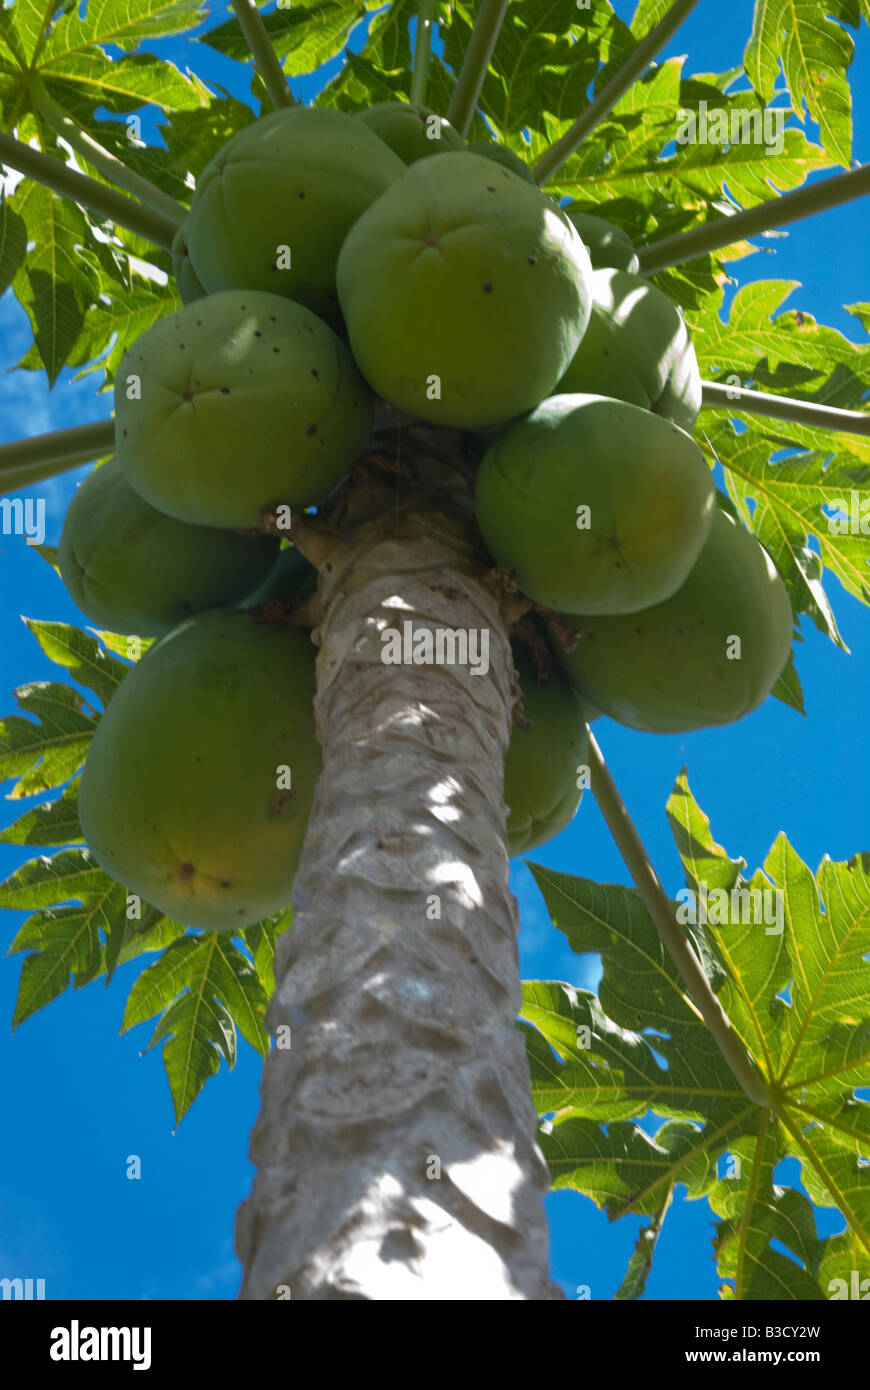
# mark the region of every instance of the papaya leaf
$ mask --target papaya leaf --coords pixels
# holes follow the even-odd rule
[[[857,23],[857,19],[847,17],[843,2],[823,3],[818,0],[756,0],[752,33],[744,55],[745,72],[756,91],[766,103],[773,95],[780,61],[791,98],[797,110],[802,113],[805,102],[811,118],[818,123],[825,148],[838,163],[847,168],[851,158],[851,98],[846,70],[851,63],[854,51],[853,41],[837,21]]]
[[[220,1053],[232,1069],[236,1055],[236,1028],[264,1056],[270,1047],[263,1020],[267,998],[253,966],[224,933],[211,932],[196,936],[186,936],[170,945],[157,961],[140,975],[130,990],[121,1031],[125,1031],[160,1012],[159,1020],[146,1050],[161,1043],[177,1121],[181,1120],[209,1077],[218,1071]]]
[[[19,184],[11,198],[13,209],[24,222],[28,241],[33,247],[20,266],[12,281],[15,295],[30,320],[38,366],[44,369],[52,386],[76,343],[89,314],[98,302],[100,282],[91,265],[74,251],[77,245],[87,245],[90,234],[88,221],[75,202],[57,197],[34,180],[26,179]]]
[[[870,1258],[870,1105],[857,1094],[870,1072],[870,853],[839,864],[825,859],[815,876],[780,834],[760,869],[747,880],[744,860],[731,857],[716,841],[682,773],[667,806],[688,887],[678,894],[677,918],[689,932],[719,1000],[767,1086],[767,1104],[751,1104],[734,1081],[689,1000],[637,895],[616,885],[601,885],[531,865],[551,916],[576,952],[599,952],[604,969],[598,998],[555,981],[526,983],[523,1009],[534,1094],[539,1113],[551,1116],[542,1125],[541,1143],[557,1187],[571,1187],[592,1197],[612,1218],[632,1210],[658,1220],[674,1182],[686,1183],[690,1200],[706,1196],[719,1219],[715,1243],[725,1298],[819,1300],[848,1287]],[[848,1226],[847,1237],[820,1238],[811,1204],[838,1208]],[[798,1159],[803,1191],[776,1180],[783,1158]],[[633,1122],[651,1112],[666,1119],[653,1135]],[[638,1251],[625,1292],[631,1293],[644,1268]]]
[[[262,16],[265,29],[286,73],[291,76],[313,72],[341,52],[356,25],[365,18],[368,11],[379,7],[375,4],[365,4],[358,0],[295,0],[291,8],[278,10]],[[227,57],[242,62],[250,61],[250,50],[237,19],[232,19],[207,31],[201,41]]]
[[[27,239],[26,225],[22,216],[10,207],[9,197],[0,197],[0,295],[4,294],[19,272],[25,260]]]
[[[63,792],[59,799],[42,803],[27,811],[9,826],[0,832],[0,842],[25,846],[61,846],[84,842],[78,816],[78,804],[77,799],[78,777]]]
[[[45,62],[88,52],[92,45],[110,45],[126,51],[136,49],[143,41],[188,31],[201,22],[206,12],[199,0],[89,0],[82,20],[77,9],[61,18],[55,25],[41,55]],[[40,8],[50,14],[55,6],[43,4]]]
[[[108,932],[112,924],[124,919],[126,900],[124,889],[103,874],[87,850],[72,849],[27,862],[0,886],[0,906],[13,909],[39,909],[26,920],[9,947],[9,953],[31,950],[23,962],[18,996],[13,1017],[13,1028],[66,990],[72,975],[75,988],[92,982],[103,970],[100,930]],[[75,900],[80,906],[53,906]]]
[[[792,651],[785,666],[770,694],[802,715],[806,715],[803,692],[794,662],[794,656]]]
[[[807,613],[819,629],[846,651],[822,578],[826,567],[851,595],[866,605],[870,600],[870,466],[845,453],[800,452],[782,460],[770,458],[775,451],[757,430],[739,434],[730,423],[711,424],[706,436],[724,470],[727,489],[744,523],[767,549],[788,588],[795,613]]]
[[[82,767],[98,718],[87,706],[81,695],[71,687],[53,682],[39,682],[16,689],[15,694],[19,706],[35,719],[12,715],[0,722],[0,779],[18,778],[16,785],[7,795],[10,799],[18,799],[60,786]]]
[[[130,668],[113,656],[90,634],[69,624],[26,619],[22,619],[36,638],[44,654],[52,661],[62,666],[80,683],[95,693],[105,707]]]
[[[672,1190],[669,1189],[655,1218],[647,1225],[641,1228],[624,1280],[614,1296],[614,1301],[631,1301],[642,1297],[651,1269],[657,1242],[672,1199]]]

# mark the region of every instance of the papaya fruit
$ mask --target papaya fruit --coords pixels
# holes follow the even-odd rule
[[[317,586],[317,571],[295,546],[290,545],[280,551],[272,569],[259,587],[247,597],[243,607],[250,608],[272,601],[277,601],[291,609],[314,592]]]
[[[257,526],[263,508],[274,503],[301,508],[320,502],[340,479],[369,436],[373,411],[371,395],[358,373],[349,352],[336,334],[307,308],[276,295],[238,289],[213,294],[157,321],[129,347],[120,365],[115,388],[117,458],[126,479],[145,500],[168,515],[194,524],[234,528]]]
[[[97,863],[128,891],[175,920],[202,929],[235,932],[287,907],[321,762],[314,726],[315,652],[306,634],[283,626],[257,623],[243,610],[215,610],[186,621],[161,638],[123,679],[98,723],[79,787],[79,814],[83,834]]]
[[[508,146],[491,141],[470,142],[466,147],[468,151],[489,159],[507,169],[531,184],[535,184],[534,176],[530,166]]]
[[[624,231],[608,221],[593,214],[582,212],[573,204],[566,204],[564,210],[579,232],[588,250],[593,269],[616,268],[634,274],[639,273],[640,263],[632,241]]]
[[[77,606],[97,626],[120,633],[154,636],[164,633],[193,613],[239,602],[261,584],[277,562],[278,538],[253,536],[185,523],[163,514],[144,501],[127,482],[114,459],[93,470],[73,496],[66,513],[59,546],[60,576]]]
[[[552,396],[523,420],[503,432],[485,453],[476,477],[476,514],[479,527],[495,563],[512,570],[521,591],[543,606],[569,614],[631,613],[667,598],[687,579],[709,531],[715,508],[715,487],[710,469],[699,446],[680,428],[635,406],[604,397],[579,394]]]
[[[250,124],[232,137],[202,171],[192,199],[187,224],[187,244],[195,273],[209,294],[228,289],[256,289],[293,298],[333,324],[337,321],[335,267],[339,249],[352,224],[406,168],[401,159],[363,122],[334,109],[299,106],[278,110]]]
[[[206,292],[195,272],[189,254],[186,236],[186,223],[183,223],[176,232],[172,242],[171,253],[173,272],[178,292],[183,304],[187,305],[204,296]]]
[[[548,681],[539,684],[533,662],[521,642],[512,642],[512,653],[523,696],[524,713],[532,725],[528,729],[514,726],[505,760],[504,793],[509,812],[507,823],[508,850],[511,856],[524,853],[550,840],[569,824],[578,809],[582,794],[578,786],[578,766],[588,764],[588,735],[583,711],[570,686],[556,669]]]
[[[666,295],[641,277],[620,270],[602,269],[592,272],[593,303],[589,326],[558,386],[556,391],[606,394],[645,408],[670,420],[690,434],[694,428],[701,405],[701,380],[695,353],[681,312]]]
[[[578,645],[570,652],[554,637],[554,649],[574,688],[612,718],[635,729],[661,733],[676,733],[734,722],[758,707],[771,691],[788,660],[793,630],[792,609],[786,589],[765,549],[737,520],[717,508],[708,538],[686,582],[666,601],[635,614],[606,617],[571,617],[565,621],[581,635]]]
[[[337,272],[338,292],[353,354],[363,375],[386,402],[430,422],[472,429],[500,423],[533,407],[551,392],[575,351],[588,321],[590,264],[578,232],[550,198],[489,159],[468,152],[441,153],[413,164],[354,224],[341,250]]]
[[[355,113],[356,117],[384,141],[406,166],[437,153],[465,148],[462,138],[448,121],[424,105],[396,101],[377,104],[367,109]]]

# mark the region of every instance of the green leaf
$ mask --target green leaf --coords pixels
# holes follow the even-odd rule
[[[34,244],[12,280],[15,295],[30,319],[38,362],[46,371],[50,384],[54,383],[82,331],[87,315],[95,310],[100,290],[99,280],[91,266],[75,252],[76,244],[89,244],[89,225],[76,203],[55,196],[41,185],[27,178],[18,186],[10,201],[25,225],[28,241]]]
[[[286,74],[291,76],[313,72],[341,52],[355,26],[366,17],[367,11],[378,8],[377,4],[366,5],[357,0],[293,0],[292,7],[262,15],[263,24]],[[251,61],[250,49],[237,20],[234,18],[207,31],[201,41],[229,58],[243,62]]]
[[[111,655],[93,636],[69,624],[41,621],[25,618],[23,621],[36,638],[43,652],[48,659],[62,666],[78,681],[97,695],[105,707],[130,668]]]
[[[81,55],[93,45],[110,45],[127,50],[134,50],[145,40],[180,34],[197,26],[205,16],[206,10],[199,0],[88,0],[84,20],[79,18],[78,8],[59,20],[42,52],[44,64],[68,55]]]
[[[171,944],[157,961],[140,975],[130,991],[123,1023],[123,1032],[160,1012],[161,1016],[148,1045],[149,1049],[160,1042],[174,1102],[176,1121],[180,1121],[208,1078],[217,1072],[221,1053],[232,1069],[236,1054],[236,1028],[264,1056],[269,1049],[263,1020],[267,998],[251,964],[224,933],[211,932],[198,936],[187,936]]]
[[[13,714],[0,722],[0,779],[18,778],[16,785],[7,796],[12,799],[20,799],[61,785],[77,772],[82,765],[97,722],[96,716],[86,706],[80,694],[69,686],[51,682],[38,682],[17,689],[15,693],[18,705],[37,722]]]
[[[826,859],[815,877],[780,835],[761,869],[745,880],[743,863],[718,844],[682,773],[668,805],[669,819],[687,876],[676,919],[684,923],[732,1027],[765,1081],[768,1104],[752,1104],[743,1095],[692,1007],[637,894],[614,885],[600,885],[531,865],[555,924],[577,953],[599,952],[604,969],[598,998],[564,984],[536,982],[523,987],[529,1061],[537,1109],[552,1117],[542,1124],[541,1143],[556,1185],[585,1192],[613,1217],[632,1210],[659,1221],[674,1183],[685,1183],[690,1200],[706,1196],[719,1217],[715,1244],[726,1297],[741,1299],[821,1299],[829,1296],[831,1282],[867,1265],[870,1241],[870,1106],[855,1093],[866,1085],[870,1060],[870,853],[837,865]],[[849,1240],[819,1238],[811,1204],[803,1193],[774,1180],[785,1157],[799,1159],[802,1183],[814,1204],[837,1207],[850,1227]],[[636,1251],[620,1297],[635,1296],[645,1275],[646,1251]],[[654,1133],[648,1133],[650,1111],[667,1119]]]
[[[78,816],[78,778],[63,791],[59,800],[44,802],[26,812],[12,824],[0,832],[0,842],[19,845],[46,846],[58,846],[81,842],[83,838]]]
[[[638,1299],[643,1295],[651,1268],[657,1242],[672,1199],[672,1191],[669,1190],[663,1200],[659,1211],[654,1219],[647,1225],[641,1228],[624,1280],[614,1296],[614,1301],[629,1301]]]
[[[125,892],[101,871],[87,850],[72,849],[28,862],[0,886],[0,907],[15,909],[40,909],[27,919],[9,947],[9,952],[32,951],[24,960],[13,1020],[13,1028],[66,990],[72,976],[76,988],[95,980],[102,967],[101,929],[108,933],[112,923],[124,918]],[[53,906],[74,899],[82,906]]]
[[[18,274],[25,260],[27,236],[25,222],[21,215],[11,208],[7,197],[0,197],[0,295],[4,294]]]
[[[851,156],[851,99],[846,70],[852,62],[854,43],[836,20],[843,18],[842,7],[836,2],[823,4],[816,0],[756,0],[753,30],[744,55],[745,70],[757,93],[767,102],[773,97],[780,59],[793,106],[801,114],[805,103],[811,117],[818,123],[825,148],[842,167],[849,167]]]

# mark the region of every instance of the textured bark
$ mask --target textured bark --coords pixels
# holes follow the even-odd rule
[[[539,1150],[523,1039],[514,1022],[520,1006],[516,904],[508,889],[503,772],[515,687],[506,626],[497,595],[481,581],[488,565],[471,519],[470,481],[457,437],[402,433],[402,452],[387,483],[360,475],[328,519],[342,539],[322,564],[316,716],[325,762],[294,890],[294,926],[279,939],[269,1029],[290,1025],[292,1047],[270,1051],[250,1153],[259,1170],[237,1220],[236,1246],[244,1267],[242,1299],[306,1299],[451,1300],[558,1299],[563,1295],[548,1277],[546,1224],[542,1201],[549,1179]],[[381,631],[408,619],[420,626],[490,630],[490,673],[474,676],[468,666],[383,664]]]

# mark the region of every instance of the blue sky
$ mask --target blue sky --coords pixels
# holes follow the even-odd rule
[[[248,1191],[253,1171],[245,1152],[257,1110],[260,1059],[242,1042],[237,1067],[212,1079],[177,1131],[158,1052],[143,1055],[151,1025],[118,1038],[126,994],[140,967],[121,968],[108,990],[99,984],[66,994],[17,1030],[0,1028],[0,1106],[10,1122],[0,1158],[0,1276],[43,1277],[49,1298],[218,1299],[234,1297],[240,1273],[231,1242],[235,1209]],[[850,655],[843,654],[805,622],[796,660],[806,699],[806,719],[772,700],[737,726],[683,736],[647,737],[601,719],[595,733],[669,892],[681,886],[680,866],[665,822],[664,805],[682,766],[719,842],[756,867],[781,829],[813,869],[825,853],[838,860],[870,848],[865,774],[870,761],[864,713],[870,678],[870,614],[828,577],[827,584]],[[767,277],[800,282],[790,303],[860,341],[860,328],[841,306],[870,299],[866,203],[856,203],[798,225],[768,251],[734,267],[740,284]],[[12,712],[12,688],[33,680],[59,678],[20,621],[20,615],[83,623],[57,578],[20,537],[0,536],[0,688],[3,713]],[[640,1223],[632,1219],[611,1226],[586,1198],[563,1192],[549,1197],[554,1275],[572,1298],[577,1285],[589,1285],[594,1300],[611,1299],[624,1273]],[[42,375],[14,371],[0,377],[0,441],[108,416],[112,397],[95,395],[95,377],[74,384],[66,372],[50,394]],[[706,1204],[677,1202],[666,1223],[646,1296],[661,1299],[716,1299],[717,1280],[712,1255],[713,1216]],[[517,862],[511,876],[521,909],[520,951],[524,978],[557,978],[588,987],[598,978],[594,959],[573,957],[548,918],[529,871]],[[700,7],[666,50],[666,56],[688,53],[687,73],[722,71],[739,63],[751,22],[752,4],[737,0],[725,9]],[[625,869],[589,795],[570,829],[530,857],[563,871],[606,881],[628,882]],[[852,72],[856,160],[870,159],[870,41],[863,27]],[[239,67],[181,40],[158,50],[245,97]],[[33,489],[47,504],[47,542],[56,544],[68,499],[87,470],[77,470]],[[3,369],[17,361],[30,342],[23,314],[9,293],[0,302]],[[21,957],[0,958],[0,1019],[12,1017]],[[11,873],[24,858],[15,848],[0,845],[0,877]],[[9,942],[24,917],[4,912],[1,936]],[[125,1178],[127,1156],[141,1156],[142,1180]],[[23,807],[7,801],[0,806],[2,824],[12,821]],[[839,1218],[821,1212],[821,1231],[839,1229]],[[224,8],[214,4],[208,25],[223,21]],[[320,82],[306,82],[296,89],[308,97]],[[616,10],[628,19],[634,6],[619,2]]]

